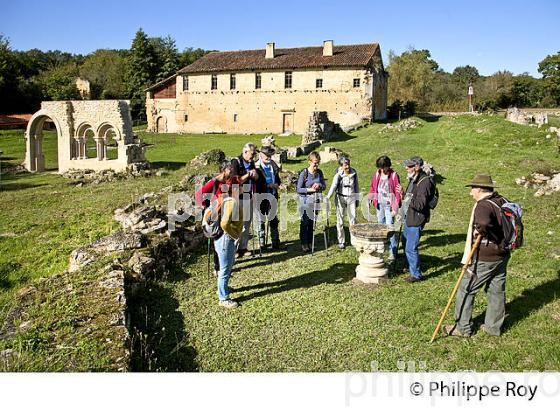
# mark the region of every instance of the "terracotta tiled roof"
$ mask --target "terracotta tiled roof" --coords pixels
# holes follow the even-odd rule
[[[347,45],[333,46],[333,56],[323,57],[323,47],[312,47],[276,49],[274,59],[265,59],[265,49],[217,52],[207,54],[193,63],[179,70],[177,74],[191,73],[254,70],[288,69],[309,68],[338,67],[357,67],[366,66],[379,48],[378,43]]]

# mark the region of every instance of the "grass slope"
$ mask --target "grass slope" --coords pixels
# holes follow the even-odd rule
[[[290,244],[286,252],[266,253],[262,259],[240,259],[230,284],[243,307],[231,312],[217,307],[214,281],[207,281],[205,253],[194,255],[185,265],[185,270],[154,286],[155,298],[145,300],[146,315],[154,318],[150,333],[175,332],[175,341],[154,346],[155,370],[244,371],[323,371],[370,370],[373,361],[383,370],[397,370],[399,361],[413,361],[429,370],[560,370],[560,352],[558,348],[560,309],[560,262],[549,255],[559,251],[560,216],[558,195],[535,198],[532,191],[516,186],[515,178],[536,171],[560,170],[556,141],[544,138],[547,132],[510,123],[498,117],[466,116],[421,123],[423,127],[403,133],[377,133],[383,125],[373,125],[331,144],[350,154],[363,191],[368,188],[376,157],[389,154],[402,177],[404,170],[398,164],[411,155],[421,155],[432,164],[444,179],[440,185],[440,202],[422,238],[420,248],[426,281],[409,286],[399,274],[387,285],[374,288],[352,284],[357,258],[353,248],[303,255],[298,251],[298,223],[291,223],[281,237]],[[203,150],[219,146],[229,155],[237,154],[246,140],[260,141],[258,136],[218,136],[148,135],[144,139],[155,144],[146,155],[156,166],[170,170],[168,176],[74,188],[55,174],[2,176],[0,196],[0,275],[2,290],[0,301],[6,307],[14,290],[35,278],[64,270],[70,250],[105,234],[114,227],[110,217],[113,209],[129,201],[131,197],[178,181],[187,171],[189,160]],[[469,340],[441,339],[430,345],[428,341],[457,277],[472,200],[464,186],[477,173],[490,173],[505,196],[524,205],[527,246],[515,253],[508,270],[506,331],[500,339],[479,333]],[[13,132],[1,132],[0,147],[14,163],[23,159],[22,139]],[[483,292],[476,300],[474,315],[477,324],[483,320],[485,300]],[[177,364],[177,352],[188,348],[193,363]],[[286,168],[297,170],[306,164],[304,158],[288,162]],[[330,162],[321,167],[330,180],[337,165]],[[279,137],[280,145],[296,145],[297,137]]]

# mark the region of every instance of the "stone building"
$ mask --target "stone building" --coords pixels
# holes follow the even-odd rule
[[[26,140],[26,147],[25,168],[31,172],[45,171],[45,157],[43,151],[43,126],[46,121],[52,121],[57,134],[57,143],[58,171],[62,173],[72,169],[87,169],[97,171],[110,169],[118,172],[126,171],[131,164],[145,164],[144,149],[132,130],[132,123],[128,101],[120,100],[106,100],[102,101],[50,101],[41,103],[41,109],[32,116],[28,123],[25,136]]]
[[[312,113],[320,111],[327,113],[329,119],[344,128],[355,125],[364,120],[377,120],[386,118],[387,80],[378,43],[335,46],[332,41],[325,41],[322,47],[310,47],[283,49],[276,49],[274,43],[268,43],[266,49],[218,52],[212,52],[180,70],[174,75],[148,88],[146,103],[149,132],[204,133],[249,133],[302,134],[306,131]]]

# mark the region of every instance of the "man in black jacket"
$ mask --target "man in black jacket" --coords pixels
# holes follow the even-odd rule
[[[250,230],[253,214],[253,208],[252,199],[253,195],[256,191],[256,183],[258,179],[258,175],[255,169],[255,164],[253,159],[256,153],[256,146],[251,143],[246,143],[243,148],[242,154],[238,157],[232,159],[233,174],[242,177],[247,174],[250,174],[240,191],[243,192],[240,196],[242,207],[243,205],[244,225],[241,236],[237,242],[237,256],[241,257],[247,253],[249,240],[251,234]]]
[[[430,215],[430,210],[429,203],[434,194],[435,187],[431,179],[422,169],[424,163],[422,158],[414,156],[404,162],[407,171],[407,175],[410,182],[403,202],[404,214],[403,239],[403,244],[405,251],[406,259],[410,276],[405,279],[408,283],[413,283],[423,279],[420,267],[420,259],[418,248],[421,234],[425,224],[429,221]]]
[[[280,249],[280,241],[278,228],[279,224],[278,211],[279,187],[281,183],[279,172],[279,167],[276,162],[271,159],[275,152],[274,148],[267,146],[260,149],[259,159],[255,165],[258,175],[257,185],[256,190],[258,194],[267,194],[272,195],[275,199],[262,197],[257,199],[256,205],[259,206],[260,212],[256,212],[258,221],[258,234],[260,247],[264,249],[266,242],[266,238],[265,222],[268,218],[273,251]],[[271,218],[271,207],[276,207],[275,216]],[[271,200],[275,203],[271,205]]]

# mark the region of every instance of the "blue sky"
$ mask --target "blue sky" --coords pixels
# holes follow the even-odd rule
[[[287,0],[265,1],[206,1],[202,0],[164,1],[105,1],[62,1],[0,0],[0,33],[9,38],[12,48],[19,50],[38,48],[42,50],[57,49],[70,52],[86,54],[100,48],[129,48],[135,33],[141,26],[149,36],[173,36],[180,50],[189,47],[223,50],[264,48],[265,42],[275,42],[278,47],[321,45],[323,40],[332,39],[337,44],[380,43],[385,61],[389,49],[399,54],[411,47],[430,50],[432,56],[445,71],[452,71],[455,67],[468,64],[473,65],[485,76],[506,69],[518,74],[526,72],[538,77],[538,62],[548,55],[560,52],[560,0],[508,1],[376,1]]]

